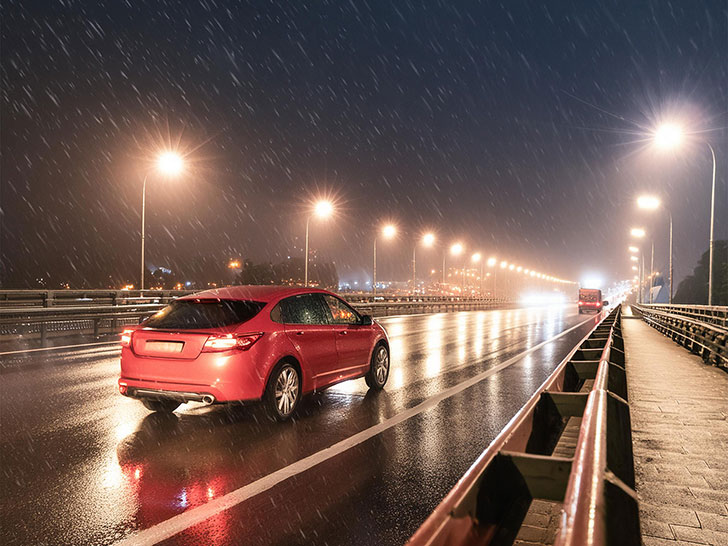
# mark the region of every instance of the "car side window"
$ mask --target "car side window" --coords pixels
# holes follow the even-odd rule
[[[340,299],[330,295],[324,294],[323,297],[331,313],[334,324],[346,324],[350,325],[355,324],[360,324],[361,320],[360,315],[351,307]]]
[[[319,300],[312,294],[302,294],[304,295],[293,296],[282,300],[278,305],[279,311],[276,313],[275,307],[271,315],[272,319],[285,324],[328,324],[328,319],[326,311]]]

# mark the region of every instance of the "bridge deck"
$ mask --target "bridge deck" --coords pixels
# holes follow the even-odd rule
[[[700,358],[691,354],[640,320],[623,320],[636,475],[636,488],[640,501],[642,534],[645,546],[664,546],[687,543],[728,545],[728,382],[728,374],[715,367],[704,364]]]

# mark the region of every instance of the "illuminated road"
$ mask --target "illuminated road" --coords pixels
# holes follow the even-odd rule
[[[363,380],[345,383],[304,400],[295,423],[268,423],[259,408],[189,405],[170,416],[151,414],[137,402],[117,395],[118,352],[114,349],[90,349],[67,356],[3,363],[0,398],[2,471],[2,524],[0,540],[3,544],[110,544],[131,536],[136,545],[167,538],[164,544],[402,544],[596,319],[565,309],[533,309],[469,312],[382,318],[391,338],[392,366],[388,386],[378,395],[368,394]],[[352,447],[343,446],[333,453],[322,450],[356,434]],[[522,356],[517,356],[575,326],[570,332]],[[221,498],[235,505],[221,512],[216,507]],[[200,516],[200,505],[207,505],[208,511]],[[273,473],[288,466],[285,476]],[[482,377],[472,386],[464,382]]]

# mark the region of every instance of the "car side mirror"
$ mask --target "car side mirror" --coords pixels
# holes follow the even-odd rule
[[[602,303],[602,307],[603,305],[604,307],[609,305],[609,304],[608,300],[604,300]]]
[[[373,319],[371,315],[365,314],[367,315],[362,315],[361,318],[360,324],[363,325],[368,326],[373,324]]]

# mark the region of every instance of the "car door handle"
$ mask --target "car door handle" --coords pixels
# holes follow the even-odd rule
[[[304,335],[305,332],[303,331],[299,331],[295,333],[297,334],[296,335],[300,336]]]
[[[339,334],[342,335],[347,335],[348,333],[345,329],[344,331],[340,331]]]

